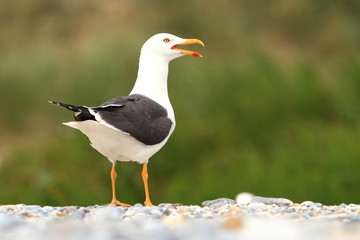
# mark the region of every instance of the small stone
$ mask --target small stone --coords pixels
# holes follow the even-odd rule
[[[33,213],[35,212],[26,211],[24,213],[23,211],[20,215],[23,217],[28,218],[32,218],[37,217],[37,214]]]
[[[145,207],[140,203],[136,203],[136,204],[131,207]]]
[[[50,212],[55,210],[55,208],[51,206],[45,206],[41,209],[46,212]]]
[[[85,216],[85,212],[83,211],[73,211],[75,212],[71,212],[68,216],[72,218],[79,219],[83,219]]]
[[[173,204],[172,204],[174,208],[180,207],[184,205],[181,203],[175,203]]]
[[[38,208],[40,209],[36,209],[34,212],[40,217],[41,216],[46,216],[47,215],[47,211],[46,213],[42,208]]]
[[[27,205],[23,204],[17,204],[12,206],[15,206],[20,209],[22,209]]]
[[[342,203],[338,206],[341,208],[346,208],[347,206],[347,204],[343,203]]]
[[[274,209],[275,214],[276,213],[291,213],[295,212],[295,208],[290,208],[286,206],[280,206]]]
[[[167,216],[171,215],[171,211],[169,209],[165,209],[167,210],[163,211],[163,213],[161,213],[165,216]]]
[[[308,205],[309,208],[313,208],[313,209],[322,207],[323,205],[320,203],[312,203]]]
[[[162,203],[157,206],[160,208],[166,208],[173,207],[173,204],[169,203]]]
[[[253,203],[263,203],[267,205],[276,205],[280,206],[287,205],[291,205],[294,203],[291,200],[283,198],[277,198],[259,197],[255,197],[250,201]]]
[[[244,193],[240,193],[236,196],[236,200],[237,204],[242,205],[250,203],[254,197],[254,195],[250,193],[246,192],[242,192]]]
[[[315,203],[311,201],[305,201],[300,204],[302,205],[309,205]]]
[[[254,202],[256,203],[251,203],[248,205],[248,209],[252,211],[253,212],[261,212],[265,210],[266,209],[266,205],[264,203],[258,202]]]
[[[158,207],[152,206],[148,206],[150,207],[145,207],[142,211],[145,213],[150,214],[158,210]]]
[[[237,204],[236,201],[233,200],[228,198],[217,198],[219,199],[212,200],[208,200],[203,202],[202,205],[203,207],[218,208],[222,207],[226,205],[235,205]]]
[[[32,210],[40,209],[40,206],[38,205],[27,205],[23,207],[25,208],[23,209],[27,210],[34,211]]]

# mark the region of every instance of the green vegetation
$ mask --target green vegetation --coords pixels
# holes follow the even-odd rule
[[[112,97],[129,94],[136,76],[139,50],[145,39],[158,32],[168,32],[184,37],[199,38],[205,42],[206,48],[195,48],[204,55],[203,59],[187,57],[172,62],[170,66],[169,85],[170,94],[177,119],[177,128],[166,146],[149,161],[149,181],[153,202],[179,202],[187,204],[198,204],[207,199],[222,197],[234,198],[237,193],[245,191],[264,196],[285,197],[297,202],[309,200],[330,204],[358,202],[360,181],[360,6],[359,1],[301,1],[199,0],[179,4],[172,1],[108,1],[84,0],[70,1],[54,0],[16,1],[4,0],[0,4],[0,108],[0,204],[17,203],[48,205],[79,205],[104,204],[110,201],[110,163],[88,145],[88,140],[81,133],[59,124],[73,119],[70,113],[47,103],[47,100],[57,100],[74,104],[97,105]],[[131,203],[142,202],[144,197],[141,176],[141,166],[135,163],[117,163],[119,200]]]

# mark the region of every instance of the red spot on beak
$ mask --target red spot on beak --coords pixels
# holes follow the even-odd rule
[[[177,47],[181,45],[195,44],[199,44],[203,46],[204,46],[204,44],[201,40],[195,39],[185,39],[185,41],[181,43],[175,45],[171,47],[171,49],[180,51],[181,54],[185,54],[197,57],[201,57],[203,56],[199,53],[187,50],[178,49]]]

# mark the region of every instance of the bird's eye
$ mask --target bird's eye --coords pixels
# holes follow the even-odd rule
[[[169,43],[170,41],[170,39],[169,38],[165,38],[162,40],[166,43]]]

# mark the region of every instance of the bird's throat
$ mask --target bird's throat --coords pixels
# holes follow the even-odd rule
[[[168,93],[167,83],[168,71],[168,62],[161,59],[151,58],[152,59],[146,58],[140,58],[139,64],[139,68],[137,78],[134,86],[130,94],[141,94],[146,96],[152,99],[162,105],[166,106],[170,104]]]

